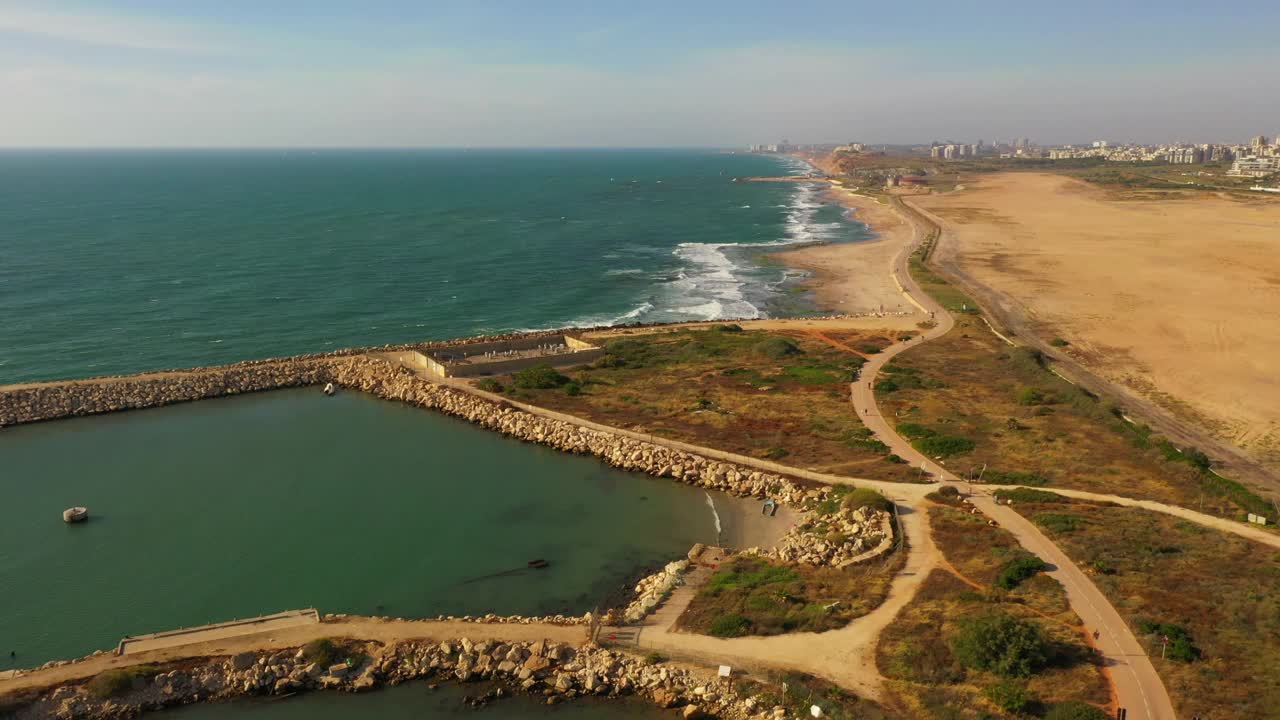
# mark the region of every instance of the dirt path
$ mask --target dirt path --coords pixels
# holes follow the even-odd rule
[[[853,620],[846,627],[821,633],[806,632],[775,636],[724,639],[676,631],[673,626],[696,592],[697,583],[678,589],[664,606],[646,620],[636,639],[640,649],[658,651],[669,656],[712,665],[722,664],[745,668],[799,670],[819,676],[866,697],[878,700],[883,698],[883,678],[876,667],[875,656],[880,634],[915,596],[919,587],[941,558],[933,542],[924,505],[915,500],[909,505],[900,498],[896,502],[909,545],[906,565],[895,577],[884,602],[868,614]]]
[[[1030,523],[1009,508],[996,505],[990,497],[974,496],[974,504],[1002,527],[1011,532],[1022,546],[1055,567],[1048,573],[1063,584],[1072,608],[1088,628],[1098,629],[1103,635],[1097,645],[1110,671],[1117,704],[1129,711],[1134,719],[1175,720],[1172,704],[1167,691],[1139,643],[1118,613],[1101,592],[1062,552]],[[890,450],[945,482],[956,482],[957,478],[941,465],[922,455],[894,430],[879,412],[874,393],[876,375],[885,363],[901,352],[943,335],[955,325],[949,313],[921,291],[907,270],[907,261],[912,247],[908,246],[893,268],[904,290],[914,294],[926,309],[934,312],[939,325],[925,333],[921,340],[897,344],[874,356],[863,367],[859,380],[853,385],[851,399],[856,412]]]

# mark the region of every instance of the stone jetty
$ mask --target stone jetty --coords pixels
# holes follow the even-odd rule
[[[269,652],[251,652],[165,666],[143,666],[110,671],[84,685],[63,685],[7,707],[14,720],[116,720],[167,707],[250,696],[276,696],[314,690],[358,692],[414,680],[469,683],[489,680],[510,691],[532,694],[550,705],[583,697],[614,697],[633,696],[666,708],[679,708],[683,719],[692,720],[708,715],[728,719],[786,716],[786,708],[768,706],[762,698],[734,691],[711,673],[647,660],[631,654],[589,644],[578,647],[553,642],[507,642],[461,638],[444,642],[411,641],[382,645],[371,642],[334,640],[338,654],[318,658],[305,647]],[[507,693],[488,689],[472,704],[498,698]]]

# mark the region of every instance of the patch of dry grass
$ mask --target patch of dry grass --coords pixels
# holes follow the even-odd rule
[[[1038,524],[1081,568],[1088,572],[1146,646],[1181,716],[1214,719],[1275,717],[1280,701],[1280,552],[1241,538],[1205,528],[1170,516],[1132,508],[1071,502],[1050,504],[1018,503],[1012,507]],[[1185,628],[1202,657],[1190,663],[1161,658],[1161,642],[1157,635],[1143,633],[1144,623],[1170,624]]]
[[[1026,712],[1039,712],[1055,703],[1076,700],[1104,706],[1109,700],[1109,688],[1092,654],[1081,638],[1078,619],[1070,610],[1062,587],[1054,580],[1041,574],[1005,593],[991,585],[1009,559],[1021,552],[1014,538],[1005,531],[988,525],[982,517],[966,514],[964,505],[930,507],[930,522],[937,543],[950,563],[969,583],[943,568],[932,570],[914,599],[882,634],[877,650],[877,666],[889,681],[895,704],[910,718],[994,718],[1022,716],[1000,710],[986,694],[1002,681],[993,674],[962,667],[948,645],[962,619],[995,611],[1038,624],[1048,638],[1053,655],[1048,666],[1023,681],[1012,681],[1031,697]]]
[[[739,556],[726,563],[701,587],[678,621],[678,627],[688,631],[722,637],[753,635],[774,635],[792,632],[818,632],[839,628],[879,606],[887,595],[893,575],[902,565],[904,553],[894,553],[886,560],[876,560],[843,568],[821,567],[784,563],[757,557]]]
[[[864,361],[861,355],[838,348],[808,334],[749,331],[723,326],[612,337],[605,344],[607,356],[589,367],[567,371],[574,389],[515,389],[509,377],[494,378],[510,397],[606,424],[824,472],[899,481],[916,480],[909,467],[886,461],[886,450],[861,423],[849,400],[849,386]],[[893,342],[884,334],[850,332],[831,335],[839,342],[871,353]]]
[[[893,359],[883,377],[896,382],[888,390],[878,383],[878,401],[883,413],[897,425],[910,424],[975,442],[974,450],[946,462],[960,476],[976,478],[986,466],[984,478],[1000,480],[1009,473],[1037,476],[1049,485],[1165,501],[1228,516],[1240,515],[1242,507],[1221,488],[1215,487],[1200,470],[1186,462],[1167,459],[1169,454],[1159,439],[1117,417],[1118,408],[1111,407],[1049,372],[1031,350],[1009,346],[995,336],[975,317],[958,315],[956,328],[945,336]]]

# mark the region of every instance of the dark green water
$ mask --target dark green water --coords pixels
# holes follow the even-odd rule
[[[347,720],[367,717],[371,720],[452,720],[456,718],[469,718],[477,720],[647,720],[677,717],[676,713],[634,700],[580,700],[550,707],[529,696],[519,695],[490,704],[481,709],[471,709],[461,702],[466,693],[479,694],[475,686],[464,688],[447,685],[429,691],[423,682],[413,682],[367,694],[314,693],[284,700],[270,701],[244,701],[220,705],[198,705],[168,710],[150,715],[158,720],[221,720],[225,718],[240,720]]]
[[[448,614],[586,612],[638,571],[682,555],[693,543],[715,541],[714,519],[703,491],[609,468],[593,458],[573,456],[512,440],[440,415],[354,393],[325,398],[318,390],[295,390],[4,429],[0,435],[0,651],[17,650],[20,667],[112,647],[121,636],[312,606],[327,612],[422,616]],[[552,567],[471,583],[467,579],[524,566],[533,558],[549,559]],[[93,517],[84,525],[65,525],[59,513],[72,504],[89,506]]]

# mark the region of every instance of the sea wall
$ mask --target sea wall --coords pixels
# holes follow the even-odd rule
[[[821,493],[809,491],[792,481],[779,475],[702,457],[694,454],[577,425],[564,421],[542,417],[459,390],[425,381],[408,370],[381,359],[362,356],[338,359],[331,363],[329,374],[337,384],[381,397],[439,411],[518,439],[546,445],[565,452],[595,456],[618,468],[671,478],[696,486],[728,492],[740,496],[767,498],[794,504],[821,497]]]
[[[411,641],[383,645],[370,642],[344,641],[340,655],[318,663],[303,648],[211,658],[194,665],[187,663],[154,668],[131,675],[117,670],[118,683],[104,683],[102,678],[84,685],[64,685],[45,692],[10,710],[14,719],[113,720],[167,707],[250,696],[276,696],[311,690],[361,691],[417,679],[469,683],[488,679],[516,691],[544,696],[548,704],[589,696],[607,697],[636,696],[666,708],[681,707],[685,720],[711,715],[728,720],[749,717],[765,709],[756,697],[740,697],[709,673],[646,661],[629,654],[590,645],[580,647],[548,642],[509,642],[462,639],[441,642]],[[499,698],[505,693],[489,691],[480,701]]]

